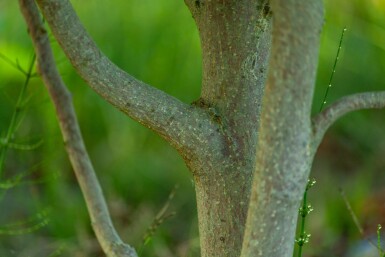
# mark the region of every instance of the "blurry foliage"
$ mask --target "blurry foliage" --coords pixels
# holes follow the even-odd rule
[[[152,132],[131,120],[108,104],[87,87],[74,71],[54,40],[53,47],[60,72],[71,91],[86,144],[110,205],[114,221],[124,240],[139,248],[144,234],[165,202],[173,186],[178,183],[180,187],[171,206],[176,215],[160,226],[143,252],[143,256],[199,256],[199,245],[194,190],[190,174],[175,150]],[[38,209],[43,210],[46,205],[50,209],[48,225],[33,233],[14,236],[0,236],[0,256],[103,256],[91,230],[84,203],[65,153],[54,111],[41,80],[37,78],[31,81],[27,91],[29,100],[22,123],[15,136],[29,142],[33,139],[43,139],[44,143],[37,149],[28,153],[10,150],[5,165],[5,174],[17,174],[34,169],[28,179],[42,183],[28,183],[10,190],[0,202],[0,227],[16,217],[27,219]],[[198,34],[190,14],[182,1],[128,0],[124,1],[112,0],[84,1],[74,0],[73,3],[87,29],[105,54],[119,66],[141,80],[163,90],[188,104],[199,97],[201,73],[201,57]],[[319,186],[308,195],[316,210],[307,222],[307,232],[312,233],[312,241],[306,249],[305,256],[340,256],[360,238],[338,192],[338,187],[343,187],[362,223],[367,222],[368,233],[375,232],[379,222],[385,225],[385,219],[378,214],[385,210],[384,201],[376,200],[385,179],[385,137],[383,132],[385,128],[384,111],[371,110],[349,114],[330,129],[316,157],[313,172]],[[328,103],[348,94],[365,91],[384,89],[385,53],[385,0],[327,0],[325,25],[322,37],[317,86],[314,98],[314,113],[318,111],[327,86],[342,27],[348,28],[331,90],[328,97]],[[23,67],[27,67],[32,47],[16,1],[0,0],[0,52]],[[24,77],[20,73],[0,59],[0,135],[6,131]],[[372,200],[377,208],[370,210],[366,206]]]

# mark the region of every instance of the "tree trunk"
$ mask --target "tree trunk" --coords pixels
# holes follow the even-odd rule
[[[253,256],[276,257],[292,257],[295,230],[299,204],[306,184],[314,154],[327,128],[340,116],[350,111],[366,108],[383,108],[385,104],[385,92],[375,92],[351,96],[335,103],[311,120],[311,106],[318,58],[319,40],[323,19],[322,0],[185,0],[193,16],[199,31],[202,49],[203,72],[201,97],[190,106],[136,79],[117,67],[101,52],[82,26],[77,16],[68,0],[36,0],[60,45],[79,74],[102,97],[134,119],[158,133],[179,151],[194,176],[197,200],[202,257],[249,257]],[[112,245],[119,240],[110,239]]]
[[[213,121],[217,123],[220,136],[219,144],[213,145],[201,145],[206,150],[194,160],[188,160],[187,162],[194,175],[198,208],[201,254],[206,257],[221,256],[240,256],[255,162],[255,155],[262,98],[267,71],[267,65],[271,42],[271,15],[268,5],[263,4],[259,1],[252,0],[232,1],[212,0],[214,1],[186,1],[196,22],[200,35],[202,50],[203,72],[201,98],[193,104],[207,110],[211,115]]]

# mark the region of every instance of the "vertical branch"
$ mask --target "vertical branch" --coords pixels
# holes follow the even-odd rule
[[[66,88],[57,70],[49,43],[47,33],[40,18],[38,10],[34,0],[20,0],[19,4],[29,29],[36,51],[39,71],[48,90],[55,107],[62,133],[65,146],[86,202],[94,231],[106,255],[110,257],[133,257],[137,256],[135,250],[122,242],[113,226],[107,206],[101,188],[84,145],[80,130],[71,100],[70,94]]]
[[[203,165],[190,166],[194,171],[201,251],[202,257],[231,256],[239,256],[242,246],[242,241],[245,225],[252,178],[255,161],[255,155],[260,117],[261,101],[264,92],[271,41],[271,12],[266,0],[199,0],[185,0],[196,23],[199,33],[202,51],[202,88],[200,98],[195,104],[210,113],[212,119],[218,126],[218,131],[221,135],[221,143],[209,145],[211,149],[200,160]]]
[[[308,177],[313,154],[311,150],[312,136],[310,115],[316,75],[320,36],[323,20],[323,8],[321,0],[270,0],[273,18],[272,50],[269,65],[269,70],[263,100],[256,158],[256,164],[244,239],[241,257],[262,256],[274,256],[287,257],[292,256],[298,208]]]

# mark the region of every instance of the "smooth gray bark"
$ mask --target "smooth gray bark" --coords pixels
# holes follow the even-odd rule
[[[348,97],[333,104],[312,120],[310,114],[319,49],[319,41],[323,20],[322,0],[269,0],[237,0],[185,0],[198,27],[202,49],[203,74],[201,97],[190,106],[134,78],[114,65],[106,56],[102,54],[81,24],[68,0],[36,0],[61,47],[81,77],[106,100],[134,119],[158,133],[180,152],[195,179],[202,257],[236,257],[240,256],[291,257],[294,244],[294,234],[299,205],[307,180],[315,151],[327,128],[339,117],[349,111],[367,108],[382,108],[385,104],[384,92],[370,93]]]
[[[37,0],[39,5],[46,19],[50,25],[54,35],[78,73],[95,91],[114,106],[142,124],[158,133],[183,154],[188,152],[190,156],[201,149],[197,147],[203,143],[211,143],[218,139],[217,125],[211,121],[210,115],[195,106],[188,105],[169,95],[134,78],[111,62],[99,49],[83,27],[80,21],[68,0]]]
[[[195,178],[202,256],[238,256],[241,249],[255,159],[255,153],[262,95],[266,76],[271,37],[271,14],[268,6],[261,1],[202,1],[200,6],[193,1],[187,2],[195,17],[200,32],[203,51],[203,69],[202,96],[190,106],[184,104],[160,91],[134,79],[111,63],[100,51],[81,25],[68,0],[37,0],[39,5],[55,36],[75,68],[96,92],[133,118],[157,132],[178,149]]]
[[[360,93],[344,97],[333,103],[320,113],[313,118],[314,139],[314,143],[313,148],[317,148],[321,142],[324,135],[328,128],[338,119],[344,115],[350,112],[358,110],[367,109],[379,109],[385,107],[385,91],[380,91],[376,92],[372,92]]]
[[[254,175],[250,204],[242,253],[242,257],[261,256],[276,256],[287,257],[292,256],[296,224],[299,204],[304,191],[309,173],[313,155],[312,146],[311,107],[318,60],[319,42],[323,20],[323,11],[322,0],[270,0],[273,13],[273,36],[271,58],[269,64],[269,70],[263,102],[261,121],[257,150],[256,169]]]
[[[266,2],[252,0],[230,1],[215,0],[209,1],[186,1],[198,28],[202,49],[203,74],[201,98],[197,101],[200,107],[215,110],[217,117],[217,122],[220,127],[223,137],[222,145],[218,148],[206,149],[210,156],[197,159],[202,165],[190,165],[191,169],[195,175],[201,249],[202,256],[239,256],[241,250],[255,160],[255,156],[262,99],[267,71],[267,63],[270,51],[271,35],[271,15],[269,7]]]

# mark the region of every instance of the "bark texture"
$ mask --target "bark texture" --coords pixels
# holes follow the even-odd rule
[[[311,109],[319,49],[319,41],[323,20],[323,10],[322,1],[316,0],[270,0],[273,13],[273,33],[272,50],[263,104],[257,152],[256,167],[254,177],[243,248],[241,256],[274,256],[287,257],[292,256],[297,216],[299,204],[305,188],[313,155],[312,147]]]
[[[255,146],[257,142],[259,120],[271,41],[271,14],[267,2],[251,0],[231,1],[213,0],[211,1],[185,1],[192,13],[199,31],[202,49],[203,72],[201,97],[195,104],[208,110],[219,127],[221,136],[221,144],[215,147],[209,146],[205,149],[209,156],[201,156],[190,163],[190,168],[195,175],[201,249],[202,256],[239,256],[241,249],[255,160]]]
[[[113,64],[97,47],[82,25],[68,0],[36,0],[61,47],[81,77],[106,100],[134,119],[158,133],[180,152],[195,179],[202,257],[236,257],[241,256],[292,257],[295,229],[299,203],[309,175],[311,163],[317,147],[326,130],[338,117],[352,110],[385,106],[384,92],[362,94],[342,99],[329,107],[311,120],[311,108],[319,48],[319,41],[323,20],[322,0],[185,0],[198,27],[202,49],[203,74],[201,97],[190,106],[134,78]]]
[[[201,155],[199,145],[208,143],[212,144],[218,139],[216,134],[217,125],[213,122],[208,113],[201,109],[184,103],[173,97],[132,77],[114,64],[102,53],[83,27],[72,6],[68,0],[36,0],[40,7],[55,37],[80,76],[102,97],[119,109],[148,128],[152,129],[172,144],[184,156]]]
[[[135,79],[111,63],[100,51],[82,26],[68,0],[37,0],[37,1],[57,40],[81,77],[89,83],[92,88],[108,101],[130,116],[158,133],[178,149],[194,176],[196,187],[202,256],[239,256],[241,249],[255,159],[255,149],[262,97],[264,89],[271,38],[271,15],[269,7],[266,2],[249,0],[239,1],[185,1],[192,12],[200,33],[203,52],[203,76],[201,97],[190,106],[166,94]]]

